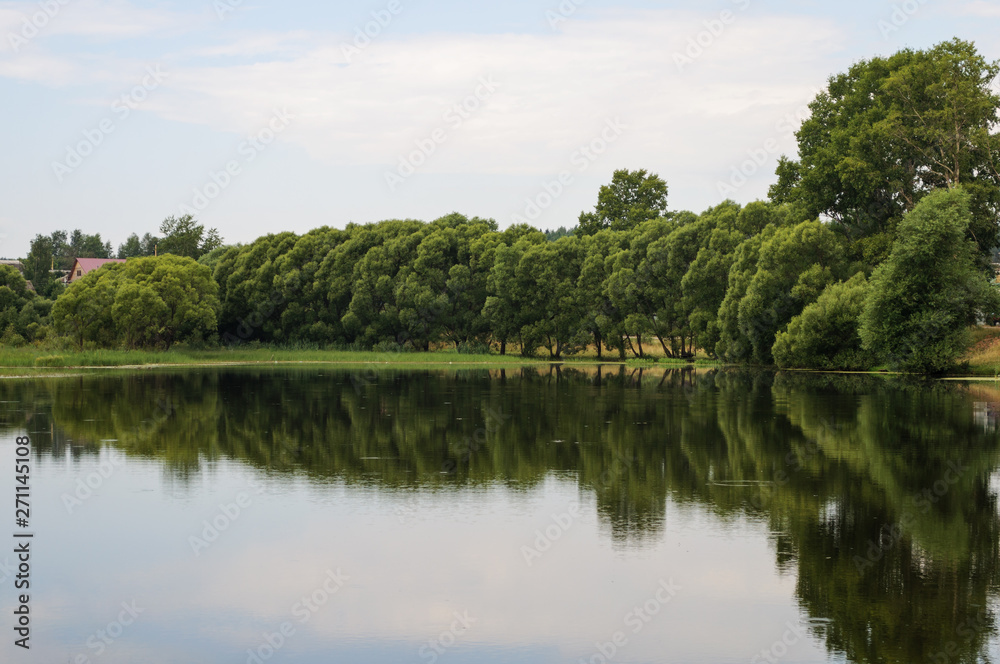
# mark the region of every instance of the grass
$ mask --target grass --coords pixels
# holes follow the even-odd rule
[[[509,348],[513,354],[502,356],[495,354],[486,355],[464,354],[445,349],[410,353],[276,348],[256,345],[238,348],[220,348],[208,350],[196,350],[177,346],[169,351],[77,349],[55,346],[49,347],[0,347],[0,374],[7,374],[13,370],[123,368],[187,366],[288,364],[379,364],[403,367],[441,365],[480,366],[509,366],[545,364],[552,362],[590,364],[607,363],[622,364],[617,354],[606,353],[599,361],[595,348],[591,347],[576,355],[552,361],[544,349],[539,349],[537,358],[523,358],[517,354],[516,347]],[[687,360],[672,360],[655,353],[649,353],[645,359],[628,359],[629,366],[690,366]],[[715,366],[719,364],[701,356],[694,362],[698,366]]]
[[[1000,328],[989,326],[978,326],[972,329],[970,347],[968,351],[961,359],[962,363],[967,363],[969,374],[977,376],[995,376],[1000,375]]]
[[[31,348],[0,348],[0,368],[93,368],[216,365],[294,364],[384,364],[397,366],[416,365],[521,365],[535,363],[540,361],[511,356],[461,354],[454,352],[440,351],[425,353],[361,352],[347,351],[291,350],[263,348],[243,349],[144,351],[104,350],[42,350]]]

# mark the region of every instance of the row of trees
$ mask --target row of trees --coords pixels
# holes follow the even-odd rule
[[[494,221],[453,214],[430,223],[404,220],[267,235],[246,246],[222,247],[218,236],[188,217],[163,222],[164,239],[131,237],[118,254],[134,258],[159,245],[159,252],[196,259],[212,278],[197,275],[198,306],[212,308],[218,288],[217,334],[224,344],[253,340],[271,343],[386,349],[427,349],[442,342],[463,349],[535,354],[540,348],[556,359],[590,347],[622,357],[647,355],[650,343],[671,358],[691,358],[698,350],[731,362],[822,368],[867,368],[882,363],[920,371],[941,371],[963,350],[966,326],[999,306],[985,269],[998,243],[1000,207],[1000,99],[990,86],[1000,67],[983,59],[971,43],[953,40],[926,51],[906,51],[856,64],[848,73],[833,77],[798,134],[800,161],[782,158],[770,200],[741,206],[729,200],[700,214],[668,211],[666,182],[650,172],[621,170],[600,190],[594,211],[582,213],[576,229],[544,233],[523,224],[500,231]],[[85,280],[57,300],[52,321],[81,344],[168,345],[181,336],[139,329],[145,318],[72,323],[59,302],[94,299],[123,314],[131,301],[145,313],[162,311],[131,269],[111,269],[103,276]],[[212,337],[206,314],[192,337]]]

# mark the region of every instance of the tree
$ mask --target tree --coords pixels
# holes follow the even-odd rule
[[[279,269],[279,262],[296,244],[299,239],[292,231],[263,236],[247,246],[229,248],[217,262],[214,272],[214,281],[218,284],[221,309],[219,315],[219,328],[224,340],[231,341],[235,338],[245,342],[254,339],[270,342],[283,341],[280,317],[287,303],[275,281],[283,276]]]
[[[30,316],[33,309],[31,303],[37,297],[27,287],[26,281],[16,268],[9,266],[0,266],[0,336],[0,343],[7,345],[19,345],[31,340],[32,335],[27,328],[30,323],[38,321]]]
[[[530,247],[521,258],[517,268],[518,273],[526,287],[528,308],[534,315],[523,334],[526,339],[539,339],[554,360],[568,353],[574,353],[586,344],[587,331],[584,324],[586,305],[577,286],[585,254],[580,238],[574,237],[565,237],[554,242],[547,242]]]
[[[521,354],[526,356],[534,354],[539,340],[530,336],[531,325],[541,317],[534,307],[537,302],[531,292],[531,281],[520,267],[522,258],[532,248],[546,242],[544,234],[527,226],[515,226],[502,233],[503,243],[496,247],[487,281],[487,296],[482,312],[489,325],[494,340],[499,342],[501,355],[505,355],[507,343],[516,341],[521,346]]]
[[[222,240],[216,228],[207,230],[190,215],[185,215],[179,218],[168,217],[161,223],[160,231],[165,236],[160,240],[158,253],[165,254],[172,254],[196,259],[222,245]]]
[[[625,230],[633,229],[643,222],[663,217],[667,212],[667,184],[657,174],[650,174],[644,169],[630,171],[622,169],[614,172],[611,184],[602,186],[599,192],[597,204],[594,212],[581,212],[577,233],[583,235],[592,235],[602,229]]]
[[[168,255],[133,259],[124,264],[110,264],[89,273],[66,289],[53,305],[52,318],[58,332],[70,335],[81,349],[89,342],[99,347],[156,347],[166,350],[179,341],[199,342],[211,339],[217,333],[218,289],[209,269],[188,258]]]
[[[691,330],[695,338],[695,346],[714,356],[717,343],[721,337],[718,321],[718,311],[725,298],[729,271],[734,261],[736,248],[748,237],[740,228],[740,219],[746,215],[740,206],[729,200],[701,215],[712,229],[682,279],[681,284],[685,309],[688,313]],[[764,204],[756,203],[750,205],[759,206]]]
[[[71,261],[81,257],[90,258],[111,258],[112,254],[112,246],[110,242],[103,241],[100,234],[89,235],[85,234],[80,230],[76,229],[70,234],[67,247],[61,252],[63,256]]]
[[[864,307],[869,285],[864,273],[858,273],[849,280],[828,286],[815,302],[805,307],[801,314],[792,319],[787,328],[778,334],[772,351],[776,364],[783,368],[802,368],[828,370],[869,370],[874,364],[874,356],[863,349],[858,329],[859,319]]]
[[[783,227],[762,243],[756,270],[738,307],[739,332],[749,341],[754,362],[769,365],[772,361],[771,351],[777,334],[807,305],[816,300],[827,286],[845,277],[848,269],[841,238],[825,225],[815,220],[792,227]]]
[[[128,282],[121,286],[115,294],[112,313],[116,325],[123,337],[124,345],[128,348],[153,347],[157,340],[163,335],[168,324],[169,308],[153,287],[145,283]]]
[[[38,294],[44,297],[50,297],[56,289],[57,280],[51,271],[54,259],[54,248],[52,238],[48,236],[36,235],[35,239],[31,242],[29,254],[24,261],[24,276],[26,280],[30,281]]]
[[[345,330],[363,345],[369,347],[384,343],[391,347],[402,346],[408,341],[426,351],[427,338],[420,335],[415,338],[406,327],[412,321],[400,320],[400,311],[397,300],[397,281],[415,258],[417,249],[428,231],[427,225],[418,221],[399,221],[379,223],[376,228],[378,244],[372,247],[354,264],[351,287],[352,295],[348,310],[342,320]]]
[[[955,39],[925,51],[904,50],[888,58],[876,58],[856,64],[846,74],[836,75],[810,105],[812,115],[797,132],[800,162],[782,158],[777,169],[779,181],[770,191],[774,201],[800,204],[809,216],[828,215],[843,232],[861,243],[862,251],[873,264],[883,259],[895,235],[895,226],[925,196],[937,188],[967,185],[972,216],[968,231],[985,257],[997,243],[1000,202],[1000,138],[996,133],[1000,98],[989,86],[1000,70],[1000,64],[987,62],[971,43]]]
[[[145,233],[141,239],[135,232],[127,238],[126,242],[119,246],[117,254],[117,259],[127,259],[131,258],[153,256],[157,253],[156,249],[160,239],[154,236],[149,233]]]
[[[52,308],[52,321],[57,333],[69,336],[81,350],[88,341],[98,346],[111,347],[117,344],[118,336],[112,310],[120,272],[124,268],[124,264],[117,263],[104,266],[85,275],[70,286],[57,298]]]
[[[209,269],[190,258],[167,255],[166,256],[141,258],[128,261],[120,272],[123,285],[132,282],[151,289],[166,306],[162,316],[162,326],[147,343],[167,349],[175,342],[184,341],[199,343],[210,339],[216,335],[219,305],[218,288]],[[133,308],[141,308],[140,302],[132,302]],[[154,298],[148,297],[147,301],[157,303]]]
[[[565,225],[555,230],[551,230],[543,231],[549,241],[554,241],[564,237],[574,235],[576,232],[576,227],[567,229]]]
[[[964,188],[940,190],[927,196],[900,223],[898,236],[888,260],[876,270],[871,279],[871,290],[860,319],[860,335],[865,348],[896,368],[912,372],[939,373],[950,368],[967,347],[968,327],[975,322],[980,309],[996,307],[997,295],[982,273],[975,268],[976,246],[965,237],[973,216],[970,210],[971,196]]]
[[[603,230],[594,235],[583,237],[586,254],[580,273],[578,288],[585,307],[584,324],[593,337],[599,360],[603,356],[603,347],[617,350],[621,359],[625,359],[625,317],[608,295],[608,281],[612,273],[614,265],[613,256],[627,247],[628,243],[627,233],[619,231]]]
[[[458,214],[452,214],[430,223],[429,233],[422,239],[411,264],[400,272],[396,295],[401,324],[408,339],[417,346],[425,347],[431,342],[443,338],[457,346],[475,341],[485,342],[488,327],[482,313],[487,295],[487,278],[492,262],[492,252],[499,239],[485,245],[477,241],[486,236],[495,235],[496,223],[492,220],[470,219]]]
[[[26,279],[31,281],[37,293],[44,297],[55,298],[61,291],[61,286],[58,281],[58,274],[53,274],[50,270],[70,271],[76,258],[111,258],[111,243],[102,241],[100,234],[88,235],[77,229],[70,234],[65,231],[57,231],[48,236],[38,234],[31,242],[29,253],[24,262]]]

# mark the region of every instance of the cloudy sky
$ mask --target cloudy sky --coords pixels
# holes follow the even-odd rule
[[[779,153],[795,154],[793,131],[826,78],[860,59],[908,47],[923,48],[956,36],[974,41],[989,59],[1000,59],[1000,0],[841,0],[714,0],[703,2],[616,0],[513,0],[488,4],[454,0],[174,0],[38,0],[0,3],[0,84],[2,129],[0,255],[23,257],[34,234],[77,227],[120,244],[130,232],[156,232],[162,218],[190,211],[230,242],[246,242],[265,233],[394,218],[432,219],[453,211],[497,219],[501,227],[525,219],[544,229],[573,224],[616,168],[649,169],[669,181],[671,209],[702,210],[728,197],[745,203],[765,196]]]

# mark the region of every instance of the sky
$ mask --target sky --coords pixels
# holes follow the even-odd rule
[[[573,225],[617,169],[646,169],[668,181],[670,209],[705,210],[728,198],[744,203],[766,197],[779,155],[796,155],[794,132],[828,78],[860,60],[957,38],[972,40],[987,59],[1000,60],[1000,0],[843,0],[711,0],[707,2],[654,2],[650,0],[510,0],[500,3],[418,0],[283,0],[186,0],[155,2],[120,0],[39,0],[0,3],[0,256],[24,257],[35,234],[78,228],[120,245],[130,233],[156,233],[163,218],[190,213],[230,243],[247,242],[268,233],[405,218],[432,220],[452,212],[495,219],[501,228],[524,221],[544,230]]]

